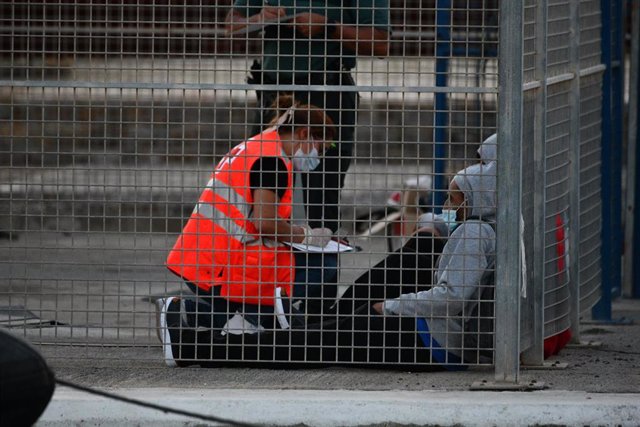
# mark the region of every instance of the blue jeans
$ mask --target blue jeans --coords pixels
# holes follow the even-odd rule
[[[338,271],[338,255],[333,253],[324,254],[318,253],[308,253],[296,251],[295,256],[296,267],[294,281],[293,297],[296,299],[329,297],[335,300],[336,294],[336,287]]]

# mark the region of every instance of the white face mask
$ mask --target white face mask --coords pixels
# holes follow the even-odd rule
[[[292,160],[295,169],[299,171],[310,171],[316,169],[321,162],[319,156],[318,150],[314,146],[311,151],[308,153],[303,152],[301,148],[297,149]]]

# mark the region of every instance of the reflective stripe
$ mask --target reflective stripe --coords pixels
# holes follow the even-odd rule
[[[244,218],[248,217],[251,211],[251,204],[247,200],[231,187],[218,179],[212,178],[207,184],[206,188],[210,189],[217,195],[237,208]]]
[[[226,231],[229,236],[238,240],[243,244],[262,244],[261,239],[257,239],[248,233],[247,230],[237,224],[235,220],[227,216],[217,209],[211,203],[203,202],[198,202],[194,209],[194,213],[197,213],[210,220]],[[217,196],[226,201],[237,209],[243,219],[249,220],[252,209],[252,205],[232,187],[218,179],[214,178],[210,179],[205,188],[210,190]],[[288,168],[290,163],[281,148],[283,158]],[[278,241],[267,246],[274,247],[283,246]]]
[[[224,229],[229,236],[238,240],[243,244],[256,239],[253,236],[249,235],[245,229],[237,224],[235,220],[227,216],[217,209],[212,204],[205,202],[199,202],[195,207],[194,212],[198,213],[213,222],[220,227]],[[207,184],[206,188],[236,208],[242,216],[243,219],[247,219],[251,210],[251,205],[231,187],[218,179],[212,178]]]
[[[208,203],[204,202],[201,202],[196,205],[195,212],[210,220],[223,229],[231,237],[238,240],[243,243],[255,239],[251,236],[248,233],[232,219],[228,217]]]

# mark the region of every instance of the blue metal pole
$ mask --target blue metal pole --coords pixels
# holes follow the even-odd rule
[[[601,5],[602,25],[602,62],[606,68],[603,76],[602,87],[602,244],[601,252],[602,272],[602,294],[600,300],[593,308],[591,313],[594,319],[607,321],[611,321],[611,301],[613,292],[619,292],[621,280],[620,273],[621,241],[621,221],[620,184],[622,128],[620,119],[622,108],[620,104],[622,91],[620,78],[621,62],[622,55],[620,54],[621,44],[618,33],[622,24],[621,0],[615,0],[611,2],[602,1]],[[616,36],[612,37],[612,28],[616,30]]]
[[[635,224],[632,243],[634,248],[633,252],[634,256],[633,264],[633,271],[631,275],[632,285],[632,298],[640,298],[640,205],[640,186],[636,180],[635,190],[634,195],[628,195],[628,197],[634,197],[635,202],[634,223]],[[636,111],[636,123],[639,128],[636,131],[636,152],[635,159],[630,159],[630,161],[635,161],[635,169],[636,177],[638,177],[638,169],[640,165],[640,107]],[[640,99],[640,84],[638,84],[636,95],[637,99]],[[638,67],[640,67],[640,57],[637,57]]]
[[[612,191],[611,195],[612,201],[611,231],[612,237],[612,296],[619,297],[622,292],[622,251],[624,239],[624,232],[622,224],[622,215],[623,209],[621,193],[622,189],[622,161],[623,139],[624,83],[624,28],[625,24],[624,15],[624,0],[614,0],[613,7],[613,23],[612,80],[612,139],[611,143],[612,167],[611,173],[612,179]]]
[[[631,65],[631,69],[636,71],[635,75],[630,75],[631,79],[635,79],[635,94],[630,92],[630,99],[635,96],[635,111],[630,111],[635,117],[635,121],[629,116],[629,122],[635,127],[635,158],[629,159],[629,162],[634,162],[633,167],[627,167],[628,172],[632,170],[635,176],[635,189],[634,194],[628,194],[627,197],[634,197],[634,208],[633,217],[634,229],[631,244],[633,247],[632,271],[630,275],[631,287],[631,296],[634,298],[640,298],[640,186],[638,182],[640,162],[640,78],[637,74],[640,67],[640,5],[629,2],[633,12],[632,19],[632,41],[634,48],[632,48],[631,59],[635,63]],[[633,80],[631,86],[634,87]],[[629,141],[631,145],[634,141]]]
[[[447,133],[449,118],[447,94],[443,92],[437,92],[434,98],[434,107],[435,111],[434,120],[434,181],[433,204],[435,213],[440,213],[445,200],[448,183],[446,179],[446,164],[448,140]],[[436,87],[446,87],[448,83],[448,72],[449,58],[451,51],[451,34],[450,30],[451,14],[451,0],[438,0],[436,6],[436,45],[435,52],[436,56],[435,69],[436,74],[435,81]]]
[[[640,185],[636,184],[635,193],[633,196],[635,197],[636,209],[634,213],[634,222],[635,226],[633,236],[633,242],[632,242],[634,249],[633,271],[631,276],[632,284],[632,298],[640,298],[640,209],[638,209],[638,203],[640,203]],[[637,169],[640,164],[640,150],[636,150],[635,162],[636,174],[638,169]],[[640,148],[640,133],[639,131],[636,140],[638,145]],[[638,90],[636,95],[640,97],[640,90]],[[638,120],[640,120],[640,114],[638,114]]]

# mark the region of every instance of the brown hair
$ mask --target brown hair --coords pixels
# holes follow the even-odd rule
[[[319,108],[313,105],[300,103],[294,99],[293,95],[287,94],[278,96],[271,108],[277,112],[277,116],[271,121],[270,125],[274,125],[281,121],[284,114],[290,114],[279,127],[284,128],[288,128],[292,131],[301,127],[309,127],[312,136],[325,141],[333,141],[336,135],[336,130],[332,119]]]

